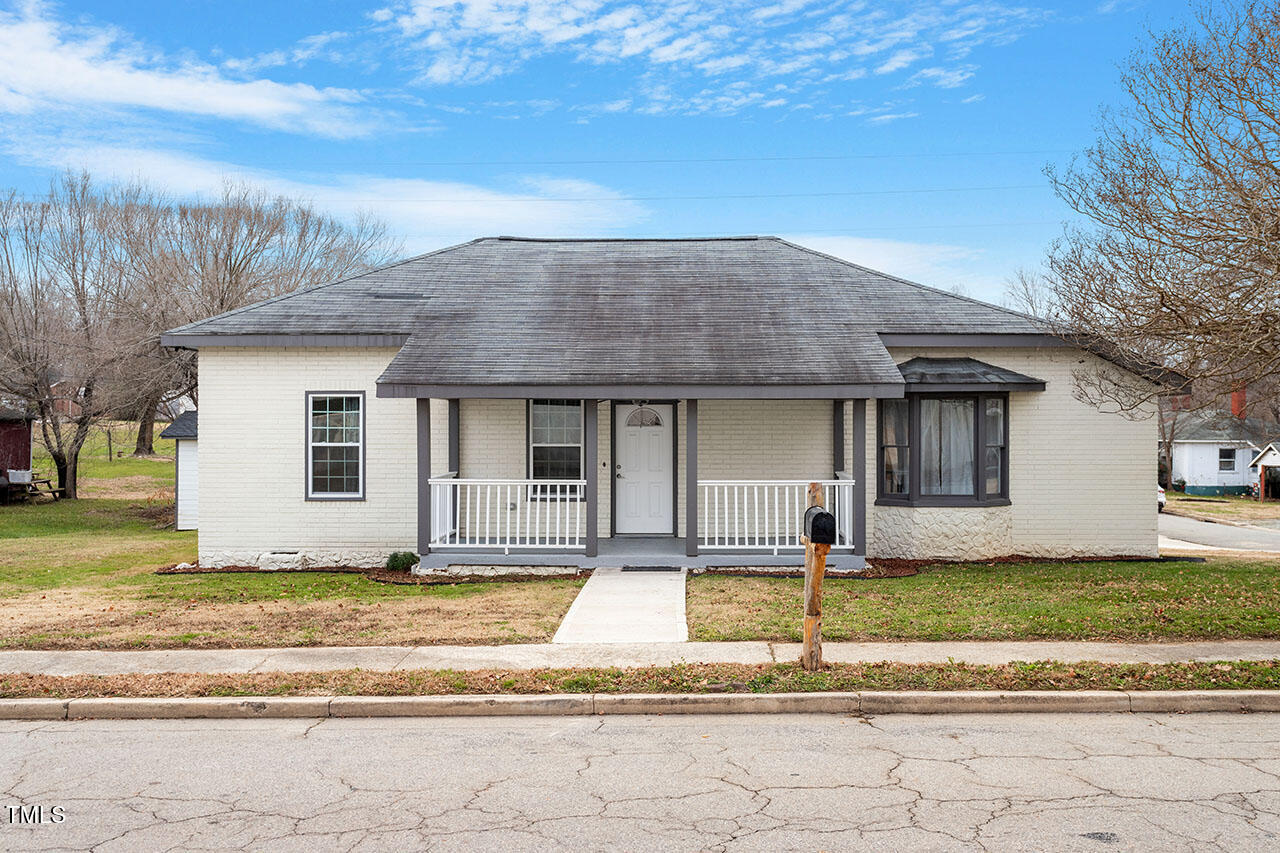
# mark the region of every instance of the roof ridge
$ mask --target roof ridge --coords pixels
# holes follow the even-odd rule
[[[1052,325],[1042,318],[991,303],[972,297],[940,289],[875,269],[775,236],[760,238],[773,240],[808,253],[866,272],[881,276],[900,283],[937,294],[965,301],[1037,323],[1047,328]]]
[[[465,242],[430,251],[389,263],[335,280],[271,297],[238,307],[214,316],[208,317],[168,330],[164,334],[173,334],[180,333],[209,322],[236,315],[245,311],[281,301],[289,298],[312,293],[322,289],[352,281],[356,279],[457,249],[491,238],[475,238]]]
[[[478,238],[474,242],[482,240],[494,240],[518,242],[570,243],[579,242],[704,242],[727,241],[750,241],[766,239],[778,239],[770,236],[750,235],[700,237],[691,236],[687,237],[535,237],[503,235]]]

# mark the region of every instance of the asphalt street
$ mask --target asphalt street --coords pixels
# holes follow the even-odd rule
[[[376,719],[0,723],[0,848],[118,851],[185,849],[326,850],[1052,850],[1057,851],[1280,850],[1280,720],[1274,715],[1097,715],[810,716]],[[13,822],[16,805],[51,817],[58,806],[62,819],[32,826]]]
[[[1208,546],[1241,550],[1252,550],[1280,552],[1280,530],[1265,530],[1208,522],[1162,513],[1159,517],[1159,534],[1165,537]]]

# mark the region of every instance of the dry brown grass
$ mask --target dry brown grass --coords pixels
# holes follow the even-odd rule
[[[1217,520],[1232,520],[1246,523],[1258,520],[1280,520],[1280,501],[1261,502],[1254,499],[1238,496],[1203,496],[1187,495],[1170,490],[1167,494],[1168,500],[1166,511],[1171,511],[1175,514]]]
[[[172,503],[174,499],[174,489],[172,484],[164,484],[154,476],[144,475],[121,476],[123,477],[86,479],[80,487],[80,497],[143,501],[155,503]]]
[[[319,645],[400,645],[517,643],[549,641],[581,584],[571,581],[492,584],[477,593],[458,597],[442,597],[426,594],[367,601],[352,598],[311,601],[269,600],[247,602],[151,600],[136,598],[119,589],[59,589],[27,594],[6,600],[0,623],[0,647],[67,649],[115,649],[294,646]]]
[[[640,668],[447,671],[421,670],[382,672],[355,670],[316,672],[229,674],[197,674],[177,673],[99,676],[50,676],[27,674],[0,674],[0,697],[15,698],[115,696],[134,697],[245,696],[422,695],[588,693],[756,693],[879,690],[1064,690],[1275,689],[1280,686],[1280,661],[1259,662],[1212,662],[1169,664],[1126,664],[1034,662],[987,666],[953,663],[919,664],[882,663],[829,665],[816,672],[806,672],[796,664],[696,664]]]

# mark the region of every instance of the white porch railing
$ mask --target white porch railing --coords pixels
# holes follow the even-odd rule
[[[429,541],[431,549],[501,548],[505,554],[514,549],[585,550],[586,521],[585,480],[527,480],[459,479],[451,474],[431,479],[431,531]]]
[[[710,550],[771,550],[775,555],[781,550],[802,549],[803,519],[807,506],[808,480],[700,480],[699,485],[699,548]],[[854,548],[855,481],[843,472],[838,479],[817,481],[824,491],[824,506],[835,516],[837,540],[833,548]]]

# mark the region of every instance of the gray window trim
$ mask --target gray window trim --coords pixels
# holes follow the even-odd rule
[[[948,393],[908,394],[908,438],[909,491],[906,495],[884,493],[883,419],[880,404],[877,400],[876,472],[877,484],[875,505],[880,506],[932,507],[985,507],[1010,505],[1009,492],[1011,473],[1009,462],[1010,411],[1008,395],[1004,393]],[[920,484],[920,400],[927,398],[952,398],[967,397],[975,399],[974,472],[975,495],[951,496],[922,494]],[[986,442],[984,401],[990,398],[1003,399],[1004,411],[1001,461],[1003,474],[1000,494],[987,495],[984,466]]]
[[[540,397],[527,399],[525,407],[526,423],[526,478],[531,481],[535,480],[532,470],[532,408],[535,400],[562,399],[573,399],[573,398]],[[580,479],[586,479],[585,460],[585,407],[589,402],[579,399],[574,399],[579,406],[580,426],[583,441],[579,443]],[[528,500],[547,501],[583,502],[587,499],[585,494],[581,494],[577,497],[559,498],[539,493],[531,485],[528,496]]]
[[[304,392],[304,500],[308,502],[337,502],[364,501],[366,497],[367,463],[367,447],[368,443],[367,428],[367,402],[365,390],[309,390]],[[359,492],[355,494],[312,494],[312,477],[311,399],[316,396],[336,396],[359,397],[361,402],[360,461]]]

